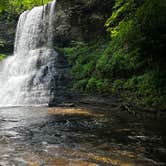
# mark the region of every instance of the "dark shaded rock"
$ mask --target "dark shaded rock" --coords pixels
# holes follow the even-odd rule
[[[7,18],[0,18],[0,41],[2,42],[2,46],[0,43],[0,53],[11,53],[13,52],[14,42],[16,27],[16,21],[14,20],[11,21],[6,19]]]
[[[70,88],[70,84],[72,80],[72,76],[70,74],[70,66],[65,56],[58,54],[56,61],[54,65],[56,66],[56,73],[53,73],[54,77],[53,78],[52,84],[50,86],[52,87],[51,92],[52,93],[54,94],[54,99],[51,100],[49,104],[49,106],[54,106],[64,102],[70,98],[70,94],[69,90]]]
[[[81,1],[75,0],[58,0],[57,3],[55,17],[54,42],[56,46],[62,46],[68,44],[70,41],[75,40],[83,40],[87,41],[95,39],[100,37],[106,34],[104,26],[106,19],[111,15],[112,9],[111,11],[114,1],[112,0],[108,1],[106,0],[100,1],[102,0],[79,0]]]
[[[74,107],[76,105],[73,103],[62,103],[58,106],[67,107]]]

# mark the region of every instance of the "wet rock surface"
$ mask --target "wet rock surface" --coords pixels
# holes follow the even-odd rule
[[[156,121],[158,120],[147,120],[136,118],[124,112],[122,112],[112,108],[111,113],[109,107],[97,107],[89,108],[72,108],[58,107],[54,108],[24,107],[2,108],[0,110],[0,165],[5,166],[15,165],[18,166],[30,165],[61,166],[69,165],[73,166],[78,165],[82,166],[95,165],[108,166],[115,165],[144,166],[165,165],[166,162],[165,157],[166,153],[165,138],[166,131],[163,127],[165,123],[164,120]]]

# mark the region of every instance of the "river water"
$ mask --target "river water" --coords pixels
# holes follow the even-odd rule
[[[78,166],[109,166],[113,165],[122,166],[144,166],[165,165],[166,161],[166,144],[165,146],[166,136],[165,121],[160,119],[161,120],[134,117],[125,112],[114,110],[104,109],[99,107],[91,108],[58,108],[30,107],[9,107],[7,108],[0,108],[0,165],[3,166]]]

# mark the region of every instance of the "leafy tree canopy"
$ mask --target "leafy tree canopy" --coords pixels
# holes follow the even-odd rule
[[[15,13],[19,13],[25,10],[30,9],[35,6],[36,6],[42,5],[47,3],[52,0],[0,0],[0,12]]]

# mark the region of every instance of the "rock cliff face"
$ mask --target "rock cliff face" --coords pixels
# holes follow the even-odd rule
[[[12,53],[13,51],[14,40],[16,28],[17,21],[15,20],[7,20],[7,18],[1,18],[0,16],[0,53]]]
[[[63,46],[72,40],[83,40],[87,41],[95,39],[100,37],[105,34],[104,24],[106,20],[110,15],[111,13],[111,9],[114,1],[112,0],[61,0],[57,0],[56,11],[56,18],[54,34],[54,43],[57,45]]]
[[[101,35],[105,34],[104,24],[106,20],[110,15],[111,13],[111,9],[114,2],[114,0],[57,0],[55,17],[54,41],[54,45],[62,46],[67,44],[72,40],[83,40],[87,41],[92,40],[98,38],[100,38]],[[1,18],[1,15],[0,17],[0,43],[4,41],[4,47],[0,46],[0,53],[12,53],[13,49],[14,42],[14,38],[16,29],[17,15],[16,18],[11,21],[6,19],[7,18]]]

